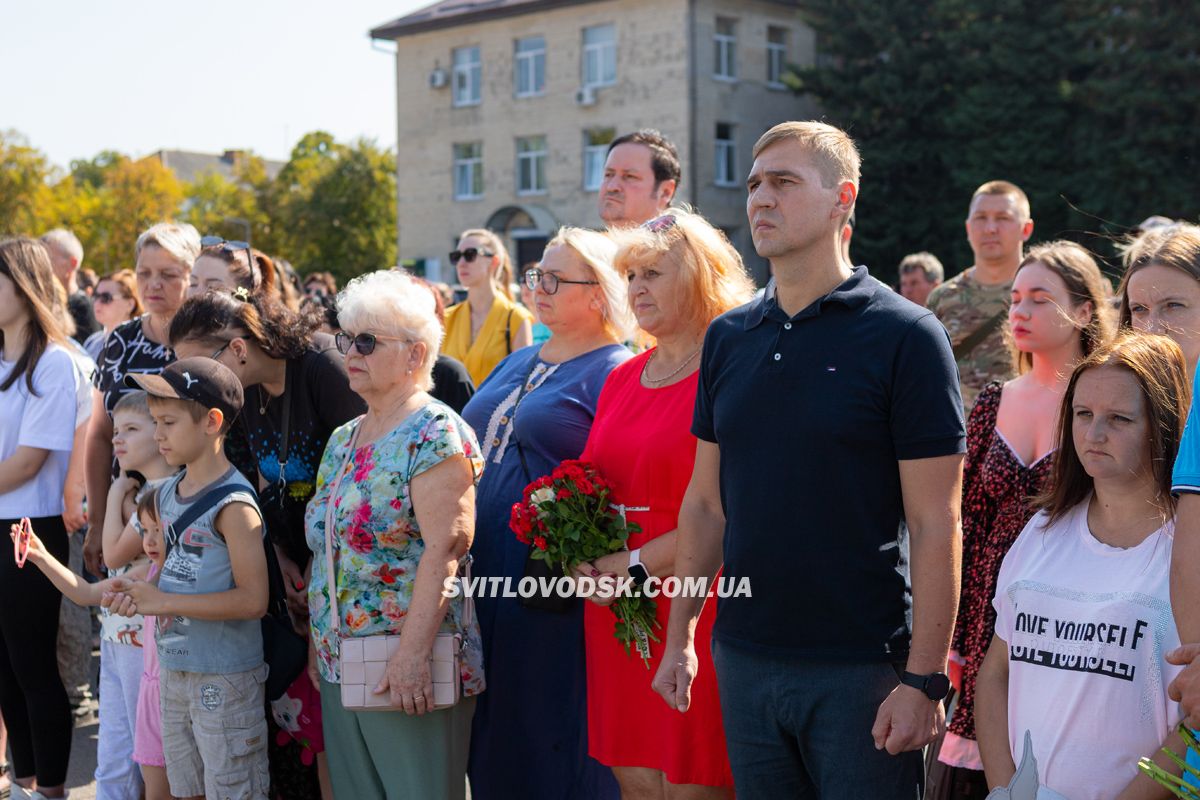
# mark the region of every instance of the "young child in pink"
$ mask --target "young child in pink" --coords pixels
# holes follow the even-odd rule
[[[141,768],[146,788],[146,800],[167,800],[171,797],[166,774],[161,729],[159,666],[155,637],[156,617],[147,615],[144,619],[143,638],[143,673],[139,689],[134,737],[133,759]],[[157,492],[149,492],[139,501],[137,515],[141,531],[144,551],[152,561],[146,580],[153,583],[165,558],[164,540],[157,510]]]
[[[150,646],[144,647],[144,676],[140,685],[134,739],[133,759],[141,768],[146,800],[172,800],[167,780],[160,733],[157,653],[153,643],[154,622],[150,618],[146,623],[146,641]],[[47,551],[35,532],[29,531],[27,543],[18,541],[21,536],[20,526],[14,525],[10,534],[25,559],[44,573],[56,588],[78,606],[107,605],[113,596],[109,591],[113,578],[96,583],[88,583],[72,572]],[[137,565],[126,575],[133,579],[154,580],[165,559],[165,548],[155,505],[157,494],[149,491],[138,502],[136,517],[143,532],[143,549],[150,560],[149,565]]]

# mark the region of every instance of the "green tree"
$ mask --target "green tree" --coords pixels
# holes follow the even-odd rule
[[[793,70],[794,89],[812,94],[831,122],[850,130],[864,156],[864,175],[853,248],[856,261],[868,263],[880,278],[894,280],[897,261],[910,251],[931,250],[954,272],[972,262],[963,227],[971,191],[982,182],[996,178],[1012,179],[1030,195],[1037,239],[1071,237],[1108,256],[1112,237],[1154,212],[1195,219],[1200,209],[1189,171],[1198,154],[1194,132],[1200,111],[1200,91],[1194,78],[1200,39],[1194,26],[1181,26],[1177,4],[1136,0],[1132,2],[1001,0],[983,4],[959,0],[917,0],[903,5],[877,0],[801,0],[800,5],[817,34],[819,57],[814,67]]]
[[[396,256],[395,235],[396,194],[394,154],[363,138],[349,145],[336,143],[330,134],[319,131],[305,135],[293,150],[291,158],[272,183],[263,199],[274,228],[279,231],[279,253],[290,260],[300,271],[330,270],[343,282],[361,273],[394,265]]]

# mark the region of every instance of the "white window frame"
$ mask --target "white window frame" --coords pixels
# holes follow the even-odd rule
[[[583,190],[587,192],[594,192],[599,190],[603,182],[604,167],[611,142],[615,139],[616,131],[612,128],[584,130],[583,157],[582,161],[583,169]],[[592,144],[591,135],[602,132],[607,134],[607,141],[599,144]]]
[[[544,35],[526,37],[516,40],[514,47],[514,96],[518,98],[534,97],[545,95],[545,81],[546,47]],[[526,50],[521,50],[521,43],[540,39],[541,46]],[[541,65],[541,84],[537,85],[538,67],[539,60]],[[522,78],[526,79],[531,88],[521,89]]]
[[[714,137],[714,185],[724,188],[738,187],[736,139],[736,128],[733,124],[723,123],[717,123],[718,127],[723,126],[728,127],[731,138],[725,139]]]
[[[465,201],[481,199],[483,194],[482,157],[482,143],[478,142],[452,144],[453,162],[453,192],[455,201]],[[458,148],[477,146],[478,155],[463,158],[458,155]],[[468,170],[465,174],[466,180],[460,183],[460,173],[462,169]],[[480,191],[474,192],[475,179],[477,175]],[[460,191],[464,183],[467,188],[466,194]]]
[[[609,24],[590,26],[583,29],[583,42],[581,70],[583,87],[599,88],[614,85],[617,79],[617,34],[615,24]],[[612,30],[611,41],[587,43],[588,32],[606,28]],[[595,64],[594,75],[592,68]]]
[[[767,74],[766,83],[769,88],[788,88],[782,81],[782,77],[786,69],[788,29],[777,26],[768,26],[768,38],[766,47],[767,63]],[[771,42],[770,37],[772,31],[779,31],[783,33],[784,41],[780,42]]]
[[[717,80],[733,82],[737,80],[737,52],[736,19],[718,16],[713,36],[715,61],[713,71],[713,77]],[[731,34],[720,33],[720,26],[721,22],[729,22],[735,32]]]
[[[520,196],[543,195],[547,193],[546,180],[546,163],[548,155],[548,144],[545,135],[520,137],[516,141],[516,194]],[[523,188],[521,184],[522,180],[522,167],[524,162],[529,162],[530,177],[536,185],[538,173],[538,163],[541,162],[541,174],[543,181],[543,185],[530,188]],[[521,152],[522,142],[530,142],[537,139],[541,139],[543,149]]]
[[[452,103],[454,107],[465,107],[481,104],[482,67],[481,50],[480,46],[469,46],[453,49],[452,54]],[[459,54],[461,53],[474,56],[473,60],[465,60],[460,63]]]

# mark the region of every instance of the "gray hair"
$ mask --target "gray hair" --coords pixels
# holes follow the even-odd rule
[[[76,268],[82,266],[84,255],[84,250],[80,241],[71,231],[63,228],[57,228],[45,233],[40,240],[47,245],[53,245],[63,251],[74,260]]]
[[[944,267],[938,258],[929,252],[922,251],[905,256],[900,263],[898,271],[901,276],[919,269],[923,272],[925,279],[931,283],[941,283],[944,279]]]
[[[424,343],[427,349],[424,358],[415,371],[414,382],[419,389],[427,391],[433,387],[432,371],[444,332],[436,314],[435,301],[432,293],[406,273],[398,270],[381,270],[356,277],[337,296],[338,320],[341,327],[355,333],[366,332],[378,333]]]
[[[162,222],[152,226],[138,237],[135,252],[135,260],[139,258],[144,248],[153,245],[161,248],[190,272],[201,250],[200,236],[195,227],[187,223]]]

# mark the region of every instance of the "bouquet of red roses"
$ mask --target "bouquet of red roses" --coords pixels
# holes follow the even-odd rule
[[[582,561],[590,562],[624,548],[630,533],[640,531],[637,525],[629,524],[610,504],[611,487],[591,463],[578,460],[566,460],[549,475],[535,480],[525,488],[522,502],[514,503],[509,524],[520,542],[532,545],[531,557],[561,567],[565,575]],[[627,584],[610,607],[617,618],[614,635],[625,647],[627,655],[634,646],[649,669],[649,640],[659,641],[653,631],[661,627],[656,618],[656,603],[637,588]]]

